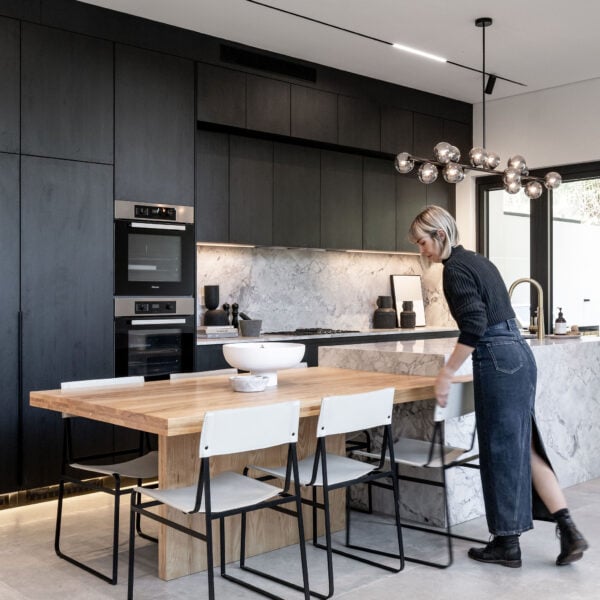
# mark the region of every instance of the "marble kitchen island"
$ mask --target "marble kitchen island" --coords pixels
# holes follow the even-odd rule
[[[583,336],[578,338],[569,336],[559,339],[548,337],[543,340],[527,340],[533,351],[538,367],[538,382],[536,398],[536,417],[549,456],[562,487],[568,487],[600,476],[600,438],[597,433],[600,416],[600,337]],[[319,348],[319,365],[390,373],[420,375],[435,375],[448,357],[456,343],[456,338],[445,338],[325,347]],[[452,523],[460,523],[484,514],[479,473],[475,470],[456,468],[449,471],[450,518]],[[418,488],[412,484],[403,484],[402,516],[420,521],[434,510],[434,524],[443,524],[443,513],[432,508],[441,502],[428,488],[423,495],[423,486]],[[419,438],[428,430],[426,403],[414,403],[395,407],[394,428],[397,435]],[[451,443],[465,437],[470,423],[455,423],[447,429],[448,439]],[[388,501],[375,493],[375,509],[387,511]],[[471,361],[467,360],[457,374],[471,374]]]

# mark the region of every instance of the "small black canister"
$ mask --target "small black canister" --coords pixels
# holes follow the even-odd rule
[[[402,311],[400,314],[400,328],[415,328],[416,324],[416,314],[413,310],[413,301],[403,301],[402,306]]]
[[[397,316],[396,312],[393,308],[392,296],[379,296],[377,300],[377,310],[375,310],[373,320],[373,329],[391,329],[397,327]]]

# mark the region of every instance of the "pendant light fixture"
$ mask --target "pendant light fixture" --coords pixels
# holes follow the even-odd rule
[[[549,172],[543,178],[530,175],[525,158],[518,154],[510,157],[507,162],[507,167],[502,171],[496,170],[501,161],[499,154],[486,150],[486,115],[485,96],[492,93],[497,77],[486,73],[485,29],[493,24],[490,17],[477,18],[474,24],[482,29],[483,62],[482,69],[482,146],[473,147],[469,153],[470,164],[459,163],[461,157],[459,149],[450,143],[442,141],[433,147],[434,160],[414,156],[406,152],[399,153],[395,159],[395,169],[402,174],[410,173],[418,164],[418,177],[421,183],[428,184],[435,182],[441,169],[444,180],[449,183],[458,183],[464,180],[465,171],[479,171],[503,176],[504,190],[510,194],[516,194],[522,189],[529,198],[538,199],[543,192],[543,188],[556,189],[562,182],[560,174],[556,172]]]

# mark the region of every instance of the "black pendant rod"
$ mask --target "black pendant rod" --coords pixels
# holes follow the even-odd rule
[[[486,28],[492,25],[492,19],[488,17],[476,19],[475,23],[477,27],[482,27],[482,147],[486,149],[486,111],[485,98],[486,94],[485,89],[486,86],[485,82],[486,66],[485,58],[486,60],[485,32]]]

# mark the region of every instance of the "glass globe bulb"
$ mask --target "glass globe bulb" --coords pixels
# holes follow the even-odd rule
[[[414,161],[409,153],[403,152],[398,154],[395,158],[395,167],[398,172],[404,174],[410,173],[414,167]]]
[[[470,160],[472,166],[476,167],[484,165],[487,156],[487,152],[484,148],[480,147],[475,147],[470,150],[469,156]]]
[[[529,181],[525,186],[524,191],[527,196],[531,199],[536,199],[540,197],[543,191],[543,185],[538,181]]]
[[[433,150],[434,158],[439,162],[443,164],[448,164],[451,160],[451,151],[452,147],[450,143],[444,142],[440,142],[436,144]]]
[[[504,187],[504,189],[507,193],[512,194],[516,194],[521,190],[521,186],[520,181],[513,181],[509,182],[505,182]]]
[[[433,183],[437,178],[438,174],[438,170],[436,166],[431,163],[423,163],[419,169],[418,173],[418,177],[421,183],[428,184]]]
[[[521,173],[515,167],[510,167],[504,170],[503,179],[504,183],[508,184],[514,182],[518,183],[520,186],[521,177]]]
[[[514,155],[508,159],[507,163],[507,167],[516,169],[519,173],[524,174],[524,170],[528,172],[526,162],[524,157],[520,155]]]
[[[493,152],[488,152],[485,162],[487,168],[491,169],[495,169],[500,163],[501,159],[499,155],[497,153]]]
[[[562,178],[560,174],[556,172],[550,172],[545,175],[544,181],[545,179],[545,187],[548,189],[555,189],[560,186],[562,182]]]
[[[461,155],[460,151],[457,146],[452,145],[450,148],[450,161],[453,162],[459,162],[461,157]]]
[[[445,165],[442,171],[442,174],[445,181],[449,183],[458,183],[464,180],[464,172],[463,168],[459,165],[452,163],[448,163],[450,164]]]

